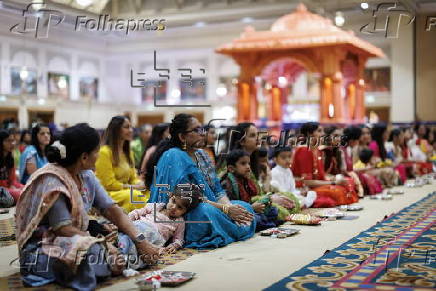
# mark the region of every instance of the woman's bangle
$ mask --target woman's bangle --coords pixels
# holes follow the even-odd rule
[[[222,210],[224,214],[228,215],[229,206],[227,205],[223,205]]]

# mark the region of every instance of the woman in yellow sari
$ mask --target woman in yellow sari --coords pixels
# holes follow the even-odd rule
[[[138,177],[134,165],[134,159],[133,154],[130,149],[130,142],[133,137],[133,131],[129,118],[122,116],[116,116],[111,119],[105,133],[105,145],[101,147],[96,165],[96,175],[105,189],[114,201],[128,212],[138,208],[142,208],[149,198],[149,191],[145,192],[145,188],[144,184]]]

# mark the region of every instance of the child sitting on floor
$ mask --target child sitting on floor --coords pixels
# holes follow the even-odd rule
[[[296,188],[295,180],[292,172],[290,168],[292,151],[291,148],[287,146],[281,147],[275,147],[273,155],[273,159],[276,165],[271,171],[271,185],[276,188],[281,192],[290,192],[294,194],[299,200],[302,206],[308,208],[312,206],[317,197],[316,192],[312,191],[301,191]]]
[[[251,174],[250,161],[250,155],[242,150],[233,150],[228,154],[226,159],[227,165],[227,171],[221,179],[221,184],[224,190],[226,190],[228,198],[231,200],[241,200],[252,204],[252,206],[255,212],[256,224],[256,229],[257,231],[276,226],[280,223],[277,220],[278,210],[274,207],[269,206],[271,205],[267,195],[259,196],[261,191],[258,188],[255,181],[250,178]]]
[[[202,193],[199,186],[188,184],[181,184],[176,186],[175,190],[170,194],[168,203],[147,203],[145,207],[131,211],[128,216],[132,220],[139,231],[144,235],[144,239],[160,248],[160,253],[174,253],[183,246],[184,242],[185,223],[183,216],[190,211],[197,207],[202,199]],[[135,257],[136,253],[136,249],[134,245],[130,245],[128,240],[120,239],[120,243],[125,243],[119,248],[126,248],[131,250],[127,253]],[[164,246],[172,237],[172,241],[168,246]],[[129,264],[131,262],[129,256]],[[135,263],[142,263],[137,261]]]
[[[371,163],[371,161],[373,157],[373,151],[370,149],[362,149],[359,154],[359,160],[353,165],[353,169],[361,170],[364,169],[369,169],[373,168],[373,165]]]

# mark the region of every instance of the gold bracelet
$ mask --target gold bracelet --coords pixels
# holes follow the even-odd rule
[[[228,215],[229,206],[227,205],[223,205],[223,209],[222,210],[224,214]]]

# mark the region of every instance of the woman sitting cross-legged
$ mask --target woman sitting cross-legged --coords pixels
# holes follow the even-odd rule
[[[122,209],[109,197],[91,170],[95,165],[99,150],[99,136],[96,130],[85,124],[78,124],[65,130],[59,141],[47,149],[47,156],[51,163],[36,171],[29,179],[17,204],[16,213],[16,231],[21,273],[25,285],[36,287],[53,282],[78,290],[88,290],[95,289],[97,280],[120,274],[125,267],[124,254],[119,253],[118,246],[111,243],[108,237],[100,236],[94,237],[90,235],[88,212],[92,206],[97,209],[135,244],[144,261],[151,263],[158,258],[158,249],[147,242],[144,234],[139,233]]]
[[[164,202],[168,201],[167,193],[171,192],[179,184],[195,184],[203,188],[204,194],[208,199],[206,203],[202,203],[195,209],[185,215],[186,225],[185,235],[186,247],[195,248],[214,248],[223,246],[236,241],[244,240],[253,236],[255,229],[255,223],[253,219],[253,209],[248,203],[241,201],[230,201],[222,187],[209,157],[201,148],[204,146],[204,130],[196,118],[188,114],[177,114],[170,125],[171,139],[162,141],[147,165],[146,183],[151,189],[151,197],[149,202]],[[157,165],[155,176],[153,169]]]
[[[144,183],[138,178],[134,164],[134,158],[133,153],[130,149],[130,142],[133,137],[133,130],[130,122],[128,118],[124,116],[116,116],[111,119],[105,133],[105,145],[101,147],[99,156],[96,163],[96,175],[112,199],[128,212],[132,211],[136,208],[142,208],[148,199],[148,192],[145,191]]]

